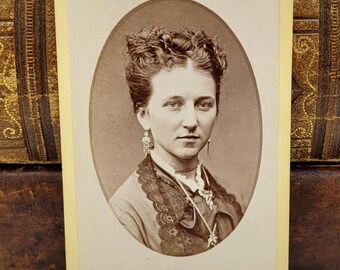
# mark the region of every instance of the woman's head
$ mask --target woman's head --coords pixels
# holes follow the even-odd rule
[[[131,97],[138,120],[145,130],[151,130],[153,139],[154,151],[168,163],[175,168],[182,168],[197,163],[198,154],[210,138],[217,114],[221,77],[226,66],[225,57],[215,43],[202,32],[183,31],[177,32],[169,32],[164,29],[153,29],[149,32],[144,30],[127,38],[128,44],[128,50],[131,60],[126,69],[126,76],[130,89]]]
[[[218,45],[211,38],[207,37],[203,31],[197,32],[185,30],[181,31],[168,31],[163,28],[154,28],[149,31],[143,30],[136,34],[127,36],[127,44],[128,54],[130,57],[130,61],[126,68],[125,74],[130,90],[130,94],[133,104],[136,113],[140,107],[146,107],[152,93],[152,86],[151,82],[152,78],[162,70],[169,71],[177,67],[185,67],[190,62],[194,69],[211,75],[215,84],[217,106],[219,102],[220,85],[223,72],[227,65],[225,56]]]

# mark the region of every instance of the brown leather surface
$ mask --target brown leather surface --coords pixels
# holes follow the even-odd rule
[[[31,167],[20,167],[4,168],[2,164],[0,167],[0,270],[19,270],[28,269],[32,270],[47,269],[65,269],[64,233],[61,170],[57,168]]]
[[[339,205],[340,201],[340,165],[318,166],[293,166],[291,170],[290,225],[290,257],[289,259],[290,269],[299,270],[305,269],[314,270],[336,270],[340,269],[340,209]]]
[[[65,269],[62,196],[61,175],[60,170],[54,168],[50,169],[41,167],[14,167],[10,169],[1,167],[0,172],[0,269]],[[339,254],[339,223],[340,165],[336,166],[293,166],[291,173],[290,248],[289,269],[298,270],[340,269]]]

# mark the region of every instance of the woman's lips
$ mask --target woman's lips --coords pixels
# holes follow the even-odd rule
[[[187,140],[195,140],[199,139],[199,136],[195,135],[186,135],[185,136],[181,136],[177,137],[180,139]]]

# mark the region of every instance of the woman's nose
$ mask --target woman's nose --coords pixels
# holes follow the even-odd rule
[[[182,126],[190,130],[194,129],[198,126],[198,122],[196,113],[197,113],[194,106],[187,106],[189,107],[185,108],[183,117]]]

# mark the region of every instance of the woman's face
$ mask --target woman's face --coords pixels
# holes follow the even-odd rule
[[[154,144],[154,149],[160,157],[171,165],[175,164],[179,161],[183,161],[197,158],[198,154],[207,142],[210,137],[217,114],[215,83],[211,75],[193,68],[189,61],[188,66],[175,68],[170,71],[163,70],[154,76],[151,81],[152,89],[152,94],[146,108],[141,109],[138,113],[138,118],[144,129],[150,129],[153,136]]]

